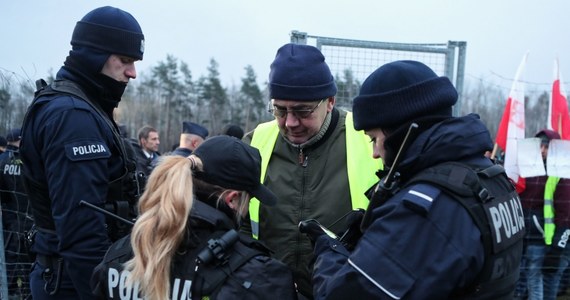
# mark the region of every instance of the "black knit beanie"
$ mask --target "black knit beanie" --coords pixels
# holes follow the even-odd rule
[[[269,82],[269,91],[271,99],[306,101],[312,101],[319,100],[336,95],[337,89],[334,79],[322,53],[317,48],[312,46],[289,43],[278,49],[276,56],[270,67]]]
[[[144,50],[144,36],[140,26],[134,17],[127,12],[120,9],[109,6],[105,6],[93,10],[84,16],[76,25],[72,36],[71,45],[75,47],[86,47],[94,49],[104,53],[122,55],[142,61]]]
[[[362,84],[359,95],[353,101],[354,126],[356,130],[367,130],[375,128],[394,128],[408,121],[418,118],[431,115],[452,116],[451,108],[457,101],[458,95],[455,88],[447,77],[440,77],[426,65],[417,61],[396,61],[384,65],[373,72]]]

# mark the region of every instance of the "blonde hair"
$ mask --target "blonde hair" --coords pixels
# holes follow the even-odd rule
[[[131,241],[134,257],[125,263],[125,270],[130,271],[129,284],[138,282],[142,296],[148,299],[169,299],[172,259],[184,238],[189,213],[193,204],[193,180],[197,181],[198,188],[211,189],[213,194],[217,197],[216,207],[222,204],[226,194],[232,191],[228,189],[201,181],[192,177],[192,170],[203,170],[202,162],[199,157],[192,155],[188,158],[180,156],[163,156],[149,177],[146,188],[138,203],[139,216],[133,227],[131,235]],[[247,213],[250,195],[246,192],[242,192],[235,214],[238,221]]]
[[[131,243],[134,254],[133,258],[125,263],[125,269],[131,272],[130,283],[139,282],[142,295],[149,299],[168,299],[170,290],[170,275],[172,258],[183,240],[189,213],[193,203],[192,162],[187,158],[180,156],[165,156],[158,164],[149,177],[146,188],[138,203],[139,215],[131,234]]]

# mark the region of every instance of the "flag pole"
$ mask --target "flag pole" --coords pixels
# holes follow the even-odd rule
[[[496,155],[498,149],[498,145],[499,144],[495,143],[491,154],[490,159],[494,159]]]

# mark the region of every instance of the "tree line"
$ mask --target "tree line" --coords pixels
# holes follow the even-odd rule
[[[129,136],[135,138],[139,128],[145,125],[154,126],[159,132],[161,141],[160,152],[169,152],[178,141],[183,121],[190,121],[201,124],[209,130],[211,135],[219,134],[223,127],[228,124],[235,124],[240,126],[247,132],[254,129],[257,124],[273,119],[267,111],[269,98],[266,83],[260,86],[257,76],[251,65],[245,66],[240,85],[224,86],[220,80],[219,65],[215,59],[210,59],[206,74],[194,79],[188,64],[169,54],[164,60],[151,67],[149,73],[141,72],[141,76],[130,83],[115,114],[116,121],[126,126]],[[20,126],[28,106],[32,101],[35,88],[34,79],[24,79],[12,72],[8,72],[0,70],[0,136],[10,128]],[[483,81],[471,82],[467,81],[461,98],[461,114],[478,113],[489,129],[494,139],[505,105],[508,94],[504,89]],[[531,137],[546,124],[550,91],[536,89],[528,91],[525,97],[526,123],[526,136]],[[350,110],[353,97],[358,95],[361,82],[357,80],[350,69],[346,69],[340,74],[334,74],[338,88],[337,99],[337,107]],[[51,82],[54,78],[52,73],[45,81]]]

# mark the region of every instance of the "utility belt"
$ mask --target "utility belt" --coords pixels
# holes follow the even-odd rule
[[[36,261],[41,265],[47,269],[49,268],[56,269],[58,266],[61,261],[62,263],[62,259],[60,256],[54,255],[48,255],[36,254]]]

